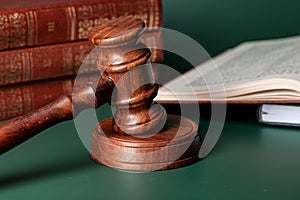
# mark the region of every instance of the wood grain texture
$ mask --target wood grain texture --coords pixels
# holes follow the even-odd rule
[[[151,55],[150,51],[139,39],[143,32],[146,24],[140,19],[132,17],[126,17],[124,18],[118,18],[107,22],[95,28],[90,32],[89,39],[96,47],[100,49],[97,64],[100,71],[114,80],[116,87],[116,92],[112,94],[111,104],[116,110],[113,118],[99,123],[94,130],[90,154],[95,161],[111,167],[126,170],[148,171],[151,170],[168,169],[185,166],[198,160],[198,153],[201,143],[199,136],[197,132],[198,128],[194,122],[186,118],[172,115],[168,117],[164,108],[154,103],[153,100],[157,94],[159,88],[155,81],[151,63],[148,62]]]
[[[148,136],[141,136],[121,134],[114,131],[111,125],[112,119],[105,120],[97,125],[94,132],[91,149],[91,157],[96,161],[107,166],[125,170],[145,171],[156,170],[163,170],[181,167],[191,164],[199,160],[198,155],[201,144],[201,140],[197,132],[198,128],[194,122],[186,118],[175,115],[168,115],[167,121],[163,130],[156,134]]]
[[[141,19],[130,17],[125,17],[106,22],[99,27],[94,27],[89,36],[90,41],[100,50],[97,59],[97,66],[101,73],[101,80],[97,83],[88,83],[86,87],[71,95],[66,95],[30,114],[13,119],[0,125],[0,154],[6,151],[52,125],[61,121],[70,119],[76,114],[89,107],[98,107],[110,100],[112,106],[116,108],[113,119],[106,120],[98,124],[93,133],[93,139],[90,152],[92,158],[96,161],[111,167],[128,170],[147,171],[151,170],[168,169],[185,166],[198,160],[198,154],[201,142],[198,132],[198,126],[191,120],[180,116],[170,115],[168,117],[163,107],[158,105],[153,102],[159,88],[155,81],[150,60],[151,52],[139,39],[144,30],[145,24]]]
[[[139,18],[131,17],[125,17],[112,20],[92,29],[89,35],[89,39],[96,47],[100,49],[97,64],[100,71],[107,76],[112,78],[116,85],[117,91],[113,94],[111,104],[117,109],[114,115],[113,126],[115,131],[130,134],[143,134],[162,125],[166,117],[166,112],[160,106],[153,106],[153,99],[156,95],[158,90],[158,86],[155,82],[151,64],[148,62],[151,55],[150,50],[142,43],[139,40],[145,28],[145,22]],[[150,113],[150,108],[153,108]]]

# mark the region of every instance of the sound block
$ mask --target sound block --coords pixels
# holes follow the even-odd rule
[[[113,131],[112,123],[112,119],[105,120],[97,124],[94,130],[90,152],[91,158],[97,162],[110,167],[124,170],[143,171],[163,170],[181,167],[191,164],[199,160],[198,154],[201,144],[201,140],[198,131],[198,127],[195,122],[187,118],[175,115],[168,115],[166,123],[162,131],[156,134],[152,135],[131,136],[131,135],[117,133]]]

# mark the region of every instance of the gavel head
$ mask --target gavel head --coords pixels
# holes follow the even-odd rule
[[[145,24],[143,20],[133,17],[125,17],[111,20],[104,23],[99,26],[92,29],[89,35],[89,39],[99,50],[97,61],[97,66],[103,76],[109,76],[114,81],[116,88],[111,101],[111,105],[117,109],[114,115],[113,126],[114,131],[120,133],[124,133],[132,135],[141,134],[151,134],[159,132],[163,126],[167,116],[165,110],[160,106],[153,103],[153,100],[156,95],[158,90],[158,86],[155,82],[151,64],[149,60],[151,52],[144,44],[139,41],[141,35],[145,28]]]

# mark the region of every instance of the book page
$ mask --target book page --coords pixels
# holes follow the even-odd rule
[[[209,61],[196,67],[192,70],[172,81],[166,85],[168,88],[184,90],[187,87],[193,86],[191,88],[198,90],[207,88],[208,85],[217,87],[224,84],[225,87],[231,85],[269,78],[286,78],[300,80],[300,36],[281,39],[269,40],[244,43],[232,49],[227,51],[213,59],[215,66],[213,62]],[[183,81],[187,84],[182,85]],[[222,78],[215,78],[219,76]]]

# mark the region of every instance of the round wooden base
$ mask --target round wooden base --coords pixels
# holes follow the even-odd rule
[[[187,118],[175,115],[168,115],[166,124],[163,130],[159,133],[152,135],[147,135],[133,136],[114,132],[112,126],[112,119],[108,119],[97,124],[94,131],[90,153],[93,160],[104,165],[114,168],[125,170],[144,171],[163,170],[181,167],[191,164],[199,160],[198,155],[201,144],[201,140],[198,131],[198,127],[196,123]]]

